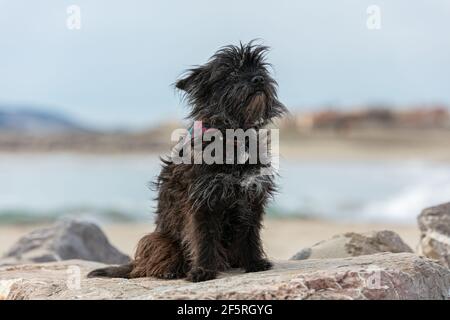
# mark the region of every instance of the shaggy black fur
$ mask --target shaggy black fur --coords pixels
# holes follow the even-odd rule
[[[158,191],[158,205],[155,231],[141,239],[138,245],[134,261],[130,265],[93,270],[88,276],[121,277],[129,278],[154,276],[169,279],[186,277],[193,282],[214,279],[219,271],[232,267],[241,267],[247,272],[267,270],[272,266],[265,256],[260,237],[260,231],[265,207],[275,188],[272,175],[260,175],[261,168],[267,165],[260,162],[253,164],[176,164],[169,160],[163,160],[163,167],[156,183]],[[268,48],[251,43],[243,45],[222,47],[206,64],[190,69],[183,78],[176,82],[176,88],[183,91],[191,108],[190,119],[202,121],[208,127],[220,130],[225,135],[225,129],[259,129],[273,119],[282,115],[287,111],[277,98],[276,83],[270,75],[264,58]]]

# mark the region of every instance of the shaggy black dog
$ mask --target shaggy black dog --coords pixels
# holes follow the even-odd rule
[[[158,200],[156,227],[154,232],[142,238],[138,244],[134,261],[127,265],[100,269],[91,272],[88,277],[122,277],[129,278],[153,276],[168,279],[187,277],[192,282],[214,279],[219,271],[232,267],[241,267],[247,272],[263,271],[272,268],[265,255],[260,238],[260,231],[265,207],[275,188],[272,175],[261,175],[261,169],[270,166],[260,161],[228,164],[203,164],[176,163],[171,159],[163,160],[163,168],[157,180]],[[270,75],[265,57],[268,48],[251,42],[244,45],[224,47],[214,54],[207,63],[189,70],[185,76],[176,82],[176,88],[182,90],[191,108],[190,118],[195,121],[202,121],[204,127],[220,131],[225,136],[226,129],[251,129],[258,130],[275,118],[284,114],[287,109],[277,100],[276,83]],[[210,144],[205,142],[200,146],[203,150]],[[250,143],[247,139],[243,148],[248,149]],[[243,147],[235,142],[232,147]]]

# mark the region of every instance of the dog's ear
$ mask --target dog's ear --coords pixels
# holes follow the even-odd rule
[[[269,119],[273,119],[281,117],[286,114],[289,114],[289,110],[279,101],[276,98],[273,102],[271,107],[268,112],[268,117]]]
[[[188,70],[185,76],[182,78],[176,81],[175,86],[177,89],[185,91],[189,91],[190,87],[197,81],[199,76],[200,76],[202,70],[201,66],[197,68]]]

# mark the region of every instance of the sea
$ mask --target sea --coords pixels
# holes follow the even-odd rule
[[[17,223],[43,223],[67,217],[84,218],[102,223],[112,222],[152,221],[154,217],[155,193],[149,186],[159,173],[160,165],[158,155],[105,155],[55,154],[0,154],[0,224]],[[450,164],[419,161],[366,161],[298,160],[281,158],[277,177],[278,191],[266,211],[269,216],[280,219],[290,217],[331,220],[338,222],[372,222],[414,224],[419,213],[426,207],[450,201]]]

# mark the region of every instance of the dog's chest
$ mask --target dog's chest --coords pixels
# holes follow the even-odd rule
[[[262,174],[259,170],[255,171],[252,171],[244,174],[238,179],[237,184],[243,196],[259,197],[267,195],[268,190],[271,188],[273,182],[270,176]]]
[[[239,185],[241,189],[246,190],[257,188],[262,186],[263,182],[263,180],[261,176],[258,172],[251,172],[253,173],[245,174],[239,178],[237,182]]]

